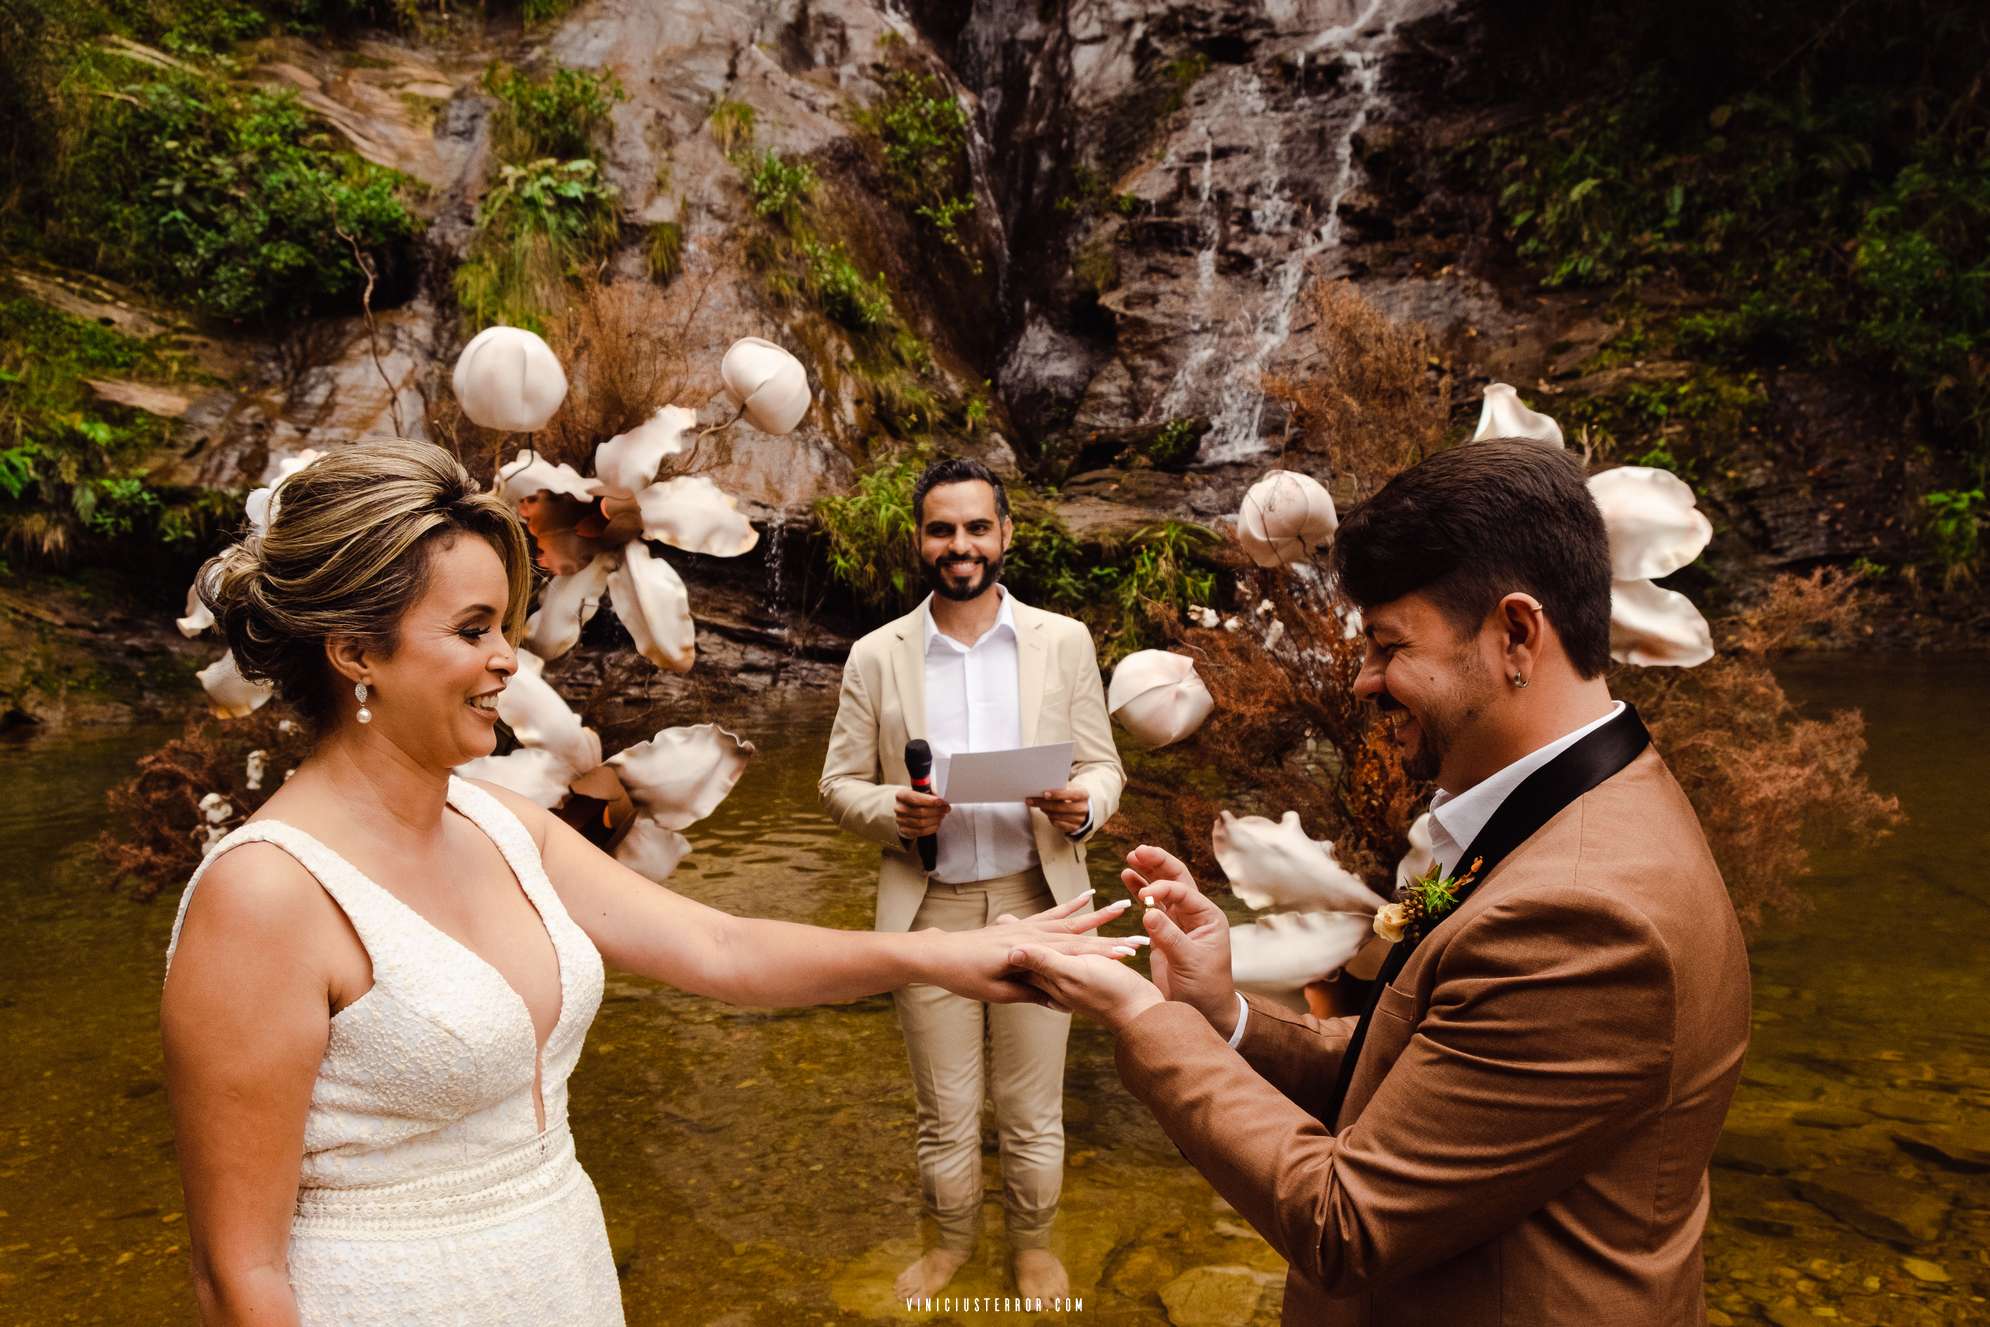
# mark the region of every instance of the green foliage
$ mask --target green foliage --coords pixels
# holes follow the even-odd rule
[[[1990,12],[1966,0],[1905,0],[1897,6],[1848,6],[1825,22],[1802,0],[1685,9],[1609,0],[1594,5],[1556,4],[1510,31],[1525,86],[1554,90],[1535,121],[1484,140],[1457,161],[1496,197],[1504,226],[1546,285],[1614,287],[1630,305],[1646,285],[1685,290],[1699,308],[1650,328],[1655,344],[1728,364],[1792,363],[1863,373],[1912,401],[1937,438],[1953,445],[1979,476],[1990,463],[1990,371],[1981,348],[1990,343],[1990,104],[1978,94],[1990,47]],[[1490,51],[1489,68],[1511,64]]]
[[[538,78],[500,61],[487,69],[482,84],[500,103],[493,125],[500,155],[512,161],[552,158],[566,160],[587,157],[615,102],[626,95],[614,73],[558,67]]]
[[[0,290],[0,545],[34,563],[59,564],[83,555],[114,556],[123,541],[176,543],[188,540],[207,525],[204,502],[183,493],[164,494],[149,487],[141,476],[149,458],[170,440],[166,421],[98,399],[84,380],[91,377],[130,376],[168,383],[193,376],[181,358],[157,344],[126,337],[98,324],[64,314],[21,295]]]
[[[1928,510],[1926,531],[1949,584],[1973,574],[1978,560],[1985,494],[1982,489],[1940,490],[1927,494],[1923,500]]]
[[[1157,467],[1165,469],[1184,467],[1193,461],[1199,449],[1202,435],[1207,431],[1207,426],[1192,418],[1183,417],[1168,420],[1146,438],[1136,444],[1135,451]]]
[[[1208,73],[1210,66],[1209,58],[1199,50],[1168,62],[1163,68],[1163,76],[1169,91],[1164,106],[1165,113],[1172,113],[1182,107],[1195,84]]]
[[[817,183],[814,171],[806,161],[791,161],[772,149],[748,157],[745,164],[747,189],[757,216],[774,222],[792,234],[798,229],[804,208]]]
[[[827,538],[830,574],[868,608],[887,611],[909,602],[914,584],[916,532],[912,511],[912,490],[923,465],[912,457],[885,460],[859,475],[852,494],[819,498],[813,511]]]
[[[895,323],[897,317],[881,274],[876,280],[866,279],[852,262],[841,243],[829,247],[813,239],[803,241],[799,247],[806,261],[808,289],[827,315],[853,332],[866,333],[882,330]]]
[[[1122,548],[1106,550],[1107,558],[1085,567],[1085,553],[1050,510],[1023,515],[1031,504],[1020,500],[1013,544],[1008,557],[1008,578],[1023,599],[1085,619],[1098,640],[1101,663],[1107,667],[1126,655],[1160,641],[1162,623],[1179,620],[1191,605],[1209,603],[1215,592],[1215,572],[1196,563],[1196,557],[1216,544],[1214,535],[1202,527],[1170,520],[1138,531]]]
[[[967,113],[945,83],[936,77],[914,70],[898,69],[885,76],[883,96],[862,115],[861,121],[879,140],[894,194],[954,250],[968,256],[967,246],[958,226],[975,208],[967,155]]]
[[[182,299],[206,314],[240,322],[357,306],[365,282],[341,229],[382,269],[405,268],[418,224],[401,200],[401,177],[352,155],[287,92],[241,88],[212,77],[159,70],[107,58],[79,67],[77,82],[63,101],[70,147],[53,169],[44,243],[56,256]],[[143,81],[123,80],[142,69]]]
[[[455,273],[455,292],[467,318],[476,325],[501,323],[542,331],[543,312],[558,302],[565,282],[579,262],[603,255],[617,234],[613,187],[600,179],[598,164],[590,158],[562,161],[546,158],[520,165],[501,165],[499,182],[486,194],[478,210],[478,227],[465,261]]]

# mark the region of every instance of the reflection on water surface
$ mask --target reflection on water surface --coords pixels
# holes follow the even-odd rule
[[[1821,852],[1813,916],[1756,944],[1756,1037],[1717,1171],[1708,1244],[1709,1300],[1718,1321],[1944,1323],[1980,1317],[1990,1286],[1990,1214],[1979,1172],[1990,1165],[1990,1040],[1984,1032],[1990,888],[1971,874],[1990,853],[1990,761],[1962,716],[1985,712],[1984,670],[1970,662],[1810,659],[1787,671],[1792,693],[1821,704],[1863,704],[1872,722],[1875,783],[1902,796],[1912,821],[1877,853]],[[901,1043],[887,998],[804,1011],[742,1011],[615,974],[572,1087],[573,1126],[610,1218],[631,1324],[902,1319],[889,1279],[917,1248],[911,1100]],[[12,795],[0,809],[0,1040],[13,1052],[0,1094],[10,1145],[0,1160],[0,1322],[193,1322],[181,1204],[160,1077],[155,1006],[172,894],[144,907],[107,895],[83,844],[99,826],[102,789],[171,732],[157,729],[0,746],[0,771]],[[1200,1181],[1118,1083],[1106,1037],[1082,1022],[1073,1031],[1067,1087],[1068,1174],[1057,1238],[1090,1322],[1152,1322],[1164,1316],[1160,1287],[1215,1293],[1246,1321],[1275,1322],[1281,1263]],[[869,924],[876,849],[835,832],[816,807],[815,784],[831,711],[790,705],[726,717],[761,749],[730,800],[691,834],[696,847],[671,886],[724,909],[842,928]],[[1006,1291],[991,1133],[984,1249],[955,1287],[963,1295]]]

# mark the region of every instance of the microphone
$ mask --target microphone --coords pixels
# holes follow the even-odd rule
[[[926,740],[914,739],[907,742],[904,757],[911,788],[917,792],[931,796],[932,790],[930,777],[933,763],[931,748]],[[937,835],[927,834],[918,838],[917,847],[924,870],[929,873],[935,869],[937,858]]]

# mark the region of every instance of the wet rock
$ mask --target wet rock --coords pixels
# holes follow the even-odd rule
[[[1778,1327],[1824,1327],[1824,1320],[1794,1304],[1779,1304],[1767,1308],[1764,1313],[1768,1321]]]
[[[1801,1196],[1866,1235],[1895,1244],[1929,1243],[1938,1237],[1949,1213],[1950,1202],[1946,1195],[1884,1174],[1850,1172],[1798,1182],[1796,1189]]]
[[[1731,1124],[1723,1131],[1716,1148],[1712,1164],[1727,1169],[1759,1174],[1786,1174],[1801,1168],[1804,1163],[1784,1133],[1762,1128],[1737,1127]]]
[[[1123,1247],[1109,1260],[1104,1279],[1106,1284],[1117,1293],[1138,1300],[1143,1300],[1169,1282],[1178,1274],[1178,1263],[1164,1251],[1149,1242]]]
[[[1868,1122],[1870,1117],[1864,1112],[1853,1108],[1826,1105],[1810,1107],[1795,1113],[1792,1118],[1795,1124],[1813,1128],[1836,1129],[1854,1128]]]
[[[1891,1135],[1894,1142],[1909,1154],[1947,1169],[1965,1173],[1990,1173],[1990,1131],[1979,1125],[1960,1125],[1948,1127],[1926,1127],[1895,1131]]]
[[[1176,1327],[1245,1327],[1255,1315],[1265,1284],[1265,1275],[1244,1266],[1204,1266],[1187,1271],[1161,1288],[1160,1295],[1167,1310],[1169,1322]]]
[[[1885,1120],[1918,1124],[1941,1123],[1951,1118],[1952,1112],[1941,1104],[1921,1098],[1896,1094],[1866,1098],[1863,1104],[1865,1110],[1873,1116]]]
[[[1914,1257],[1907,1257],[1902,1260],[1902,1268],[1917,1280],[1932,1283],[1948,1283],[1951,1279],[1949,1274],[1940,1264]]]

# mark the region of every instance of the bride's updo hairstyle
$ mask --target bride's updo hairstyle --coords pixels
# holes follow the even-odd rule
[[[524,529],[508,506],[477,483],[451,454],[430,442],[379,439],[343,445],[292,473],[273,491],[264,532],[222,551],[202,566],[196,582],[245,679],[270,681],[321,737],[335,724],[339,689],[346,686],[326,658],[325,641],[346,635],[391,658],[402,618],[426,590],[431,556],[463,533],[485,539],[503,560],[510,587],[502,631],[514,643],[522,637],[531,582],[530,555]]]

